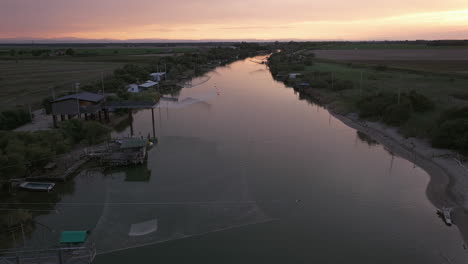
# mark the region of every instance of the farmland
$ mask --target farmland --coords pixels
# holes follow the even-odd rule
[[[188,52],[197,52],[200,48],[196,46],[185,46],[163,47],[147,46],[127,47],[123,45],[115,45],[99,47],[92,45],[63,46],[51,46],[43,45],[35,47],[22,46],[0,46],[0,110],[6,109],[16,106],[32,105],[33,109],[39,107],[39,104],[44,97],[51,95],[53,89],[56,94],[72,91],[75,83],[79,82],[83,85],[100,80],[102,75],[106,76],[124,65],[129,63],[142,65],[154,61],[154,56],[171,56]],[[59,51],[63,51],[67,49],[73,49],[73,56],[56,55]]]
[[[298,78],[286,80],[287,84],[296,87],[301,83],[310,83],[313,88],[307,91],[324,103],[329,104],[334,110],[342,113],[359,112],[358,105],[361,100],[367,98],[371,101],[381,95],[392,94],[408,95],[412,92],[423,95],[431,100],[434,104],[434,110],[422,113],[418,112],[413,112],[408,120],[400,125],[400,130],[405,136],[429,137],[436,119],[449,108],[468,106],[468,79],[463,75],[458,74],[462,68],[454,67],[447,67],[448,62],[460,67],[466,67],[466,62],[457,58],[456,53],[462,57],[468,54],[468,50],[458,50],[368,50],[364,51],[348,50],[313,50],[316,58],[312,63],[306,59],[312,52],[303,50],[296,52],[290,57],[278,55],[275,59],[270,61],[270,67],[275,75],[284,76],[289,72],[295,72],[303,74]],[[413,60],[407,60],[402,64],[401,58],[405,56]],[[409,62],[413,63],[413,70],[408,70]],[[453,60],[446,61],[442,60],[445,55]],[[428,72],[426,61],[432,68]],[[432,74],[433,70],[444,74]],[[393,67],[397,64],[401,67]],[[448,54],[453,54],[451,58]]]
[[[122,66],[122,63],[110,62],[86,62],[59,60],[21,60],[17,62],[9,60],[0,60],[0,85],[1,109],[5,109],[17,105],[33,104],[33,106],[37,106],[41,99],[51,94],[51,89],[54,88],[56,93],[64,92],[73,90],[75,82],[84,83],[95,80],[100,79],[102,73],[105,75],[110,73],[115,69]]]
[[[410,70],[417,70],[441,73],[464,74],[468,74],[468,49],[455,49],[373,49],[355,50],[351,49],[345,50],[314,50],[313,53],[320,59],[345,62],[372,66],[379,65],[383,65],[394,68]]]

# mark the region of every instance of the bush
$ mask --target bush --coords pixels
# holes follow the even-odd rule
[[[67,139],[68,137],[72,142],[76,144],[81,143],[84,139],[89,144],[96,144],[106,140],[111,130],[111,129],[97,122],[93,121],[84,121],[76,119],[72,119],[61,123],[61,129]]]
[[[45,98],[42,101],[42,106],[45,110],[46,114],[51,114],[52,111],[51,104],[50,102],[53,101],[53,97],[51,96],[49,96]]]
[[[340,91],[348,89],[352,89],[354,87],[354,83],[351,81],[347,80],[343,81],[339,80],[335,80],[335,81],[332,88],[333,91]]]
[[[9,130],[14,129],[29,122],[30,122],[30,116],[28,112],[22,109],[17,109],[13,110],[10,110],[4,111],[0,113],[0,130]]]
[[[363,98],[357,102],[357,107],[361,118],[372,118],[374,119],[382,117],[387,107],[391,105],[396,103],[395,96],[388,94],[381,94],[374,96],[368,96]]]
[[[111,131],[111,129],[106,126],[105,126],[98,122],[92,121],[88,122],[86,122],[83,127],[84,131],[85,138],[88,144],[96,144],[105,141],[108,137],[108,136]]]
[[[383,122],[389,125],[398,126],[400,126],[406,122],[410,117],[412,109],[410,104],[408,103],[402,103],[398,104],[394,104],[387,107],[384,112],[383,117]]]
[[[384,71],[388,70],[388,66],[384,65],[378,65],[374,68],[378,71]]]
[[[418,93],[415,91],[411,91],[408,97],[409,97],[410,101],[411,101],[412,109],[416,112],[425,112],[429,111],[434,110],[435,106],[435,105],[430,99],[423,95]]]
[[[437,128],[434,131],[432,139],[432,146],[440,148],[449,148],[457,150],[464,154],[468,154],[468,119],[456,119],[454,120],[448,120],[444,122]]]

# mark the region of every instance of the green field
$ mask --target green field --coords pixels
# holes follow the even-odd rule
[[[443,45],[437,46],[433,45],[423,44],[407,43],[409,44],[401,43],[376,43],[368,42],[364,43],[346,42],[338,42],[334,43],[333,42],[329,43],[319,44],[311,49],[319,49],[344,50],[365,49],[363,50],[370,49],[468,49],[468,46],[459,46]]]
[[[401,131],[408,136],[428,137],[435,120],[445,111],[450,108],[457,106],[468,106],[468,79],[461,77],[442,74],[436,74],[421,72],[389,69],[385,70],[378,70],[374,67],[367,67],[350,64],[326,62],[316,62],[311,66],[307,66],[301,71],[293,71],[303,73],[302,77],[292,82],[288,81],[290,85],[301,82],[309,82],[313,83],[324,81],[325,77],[319,75],[318,73],[333,73],[333,78],[335,83],[348,80],[353,83],[352,89],[347,89],[340,91],[333,91],[329,89],[314,89],[315,93],[320,95],[330,102],[335,110],[341,112],[358,112],[356,104],[360,99],[364,97],[381,93],[395,93],[407,94],[411,91],[415,91],[428,97],[435,103],[436,107],[434,111],[423,113],[414,113],[408,121],[401,127]]]
[[[71,47],[41,46],[40,48],[36,48],[17,46],[13,46],[9,47],[5,46],[0,48],[0,57],[6,57],[21,58],[34,57],[50,55],[54,56],[54,53],[60,51],[64,51],[69,48],[73,49],[75,56],[98,56],[121,55],[137,55],[160,54],[169,54],[178,53],[195,52],[199,51],[198,47],[125,47],[121,46],[99,47]],[[44,54],[34,54],[34,51],[38,51],[42,50]],[[14,56],[13,56],[12,51],[14,52]]]
[[[199,47],[126,47],[122,46],[100,47],[71,47],[74,51],[74,56],[51,56],[55,51],[64,50],[70,47],[53,47],[43,46],[36,48],[18,46],[4,47],[0,48],[0,111],[16,106],[32,105],[33,109],[40,107],[41,100],[51,94],[53,87],[56,94],[73,91],[76,81],[83,85],[101,79],[101,74],[107,75],[125,64],[147,64],[155,60],[155,56],[170,56],[186,52],[197,52]],[[42,54],[34,56],[32,50],[42,50]],[[16,51],[13,57],[10,53],[12,49]]]
[[[42,99],[50,94],[52,88],[55,88],[55,93],[58,94],[62,92],[72,91],[74,83],[79,82],[82,84],[92,81],[101,79],[101,74],[109,74],[115,69],[122,66],[122,63],[110,62],[88,62],[57,60],[20,60],[17,62],[13,60],[0,60],[0,109],[6,109],[18,105],[32,104],[34,109]]]

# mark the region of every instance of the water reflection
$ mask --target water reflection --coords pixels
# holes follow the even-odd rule
[[[367,134],[363,132],[359,131],[356,131],[357,135],[357,138],[363,142],[364,142],[370,147],[374,146],[379,145],[378,141],[375,140]]]

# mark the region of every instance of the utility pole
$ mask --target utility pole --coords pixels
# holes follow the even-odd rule
[[[25,233],[24,232],[23,224],[21,224],[21,228],[23,243],[23,247],[26,247]]]
[[[101,72],[101,77],[102,91],[103,96],[104,94],[104,85],[103,76],[103,72]]]
[[[361,71],[360,78],[360,87],[359,96],[362,97],[362,90],[363,76],[363,71]]]
[[[401,86],[399,86],[398,91],[398,106],[400,104],[401,90]],[[399,76],[400,78],[401,81],[401,75]]]
[[[331,75],[332,81],[332,91],[334,88],[334,74],[332,71]]]

